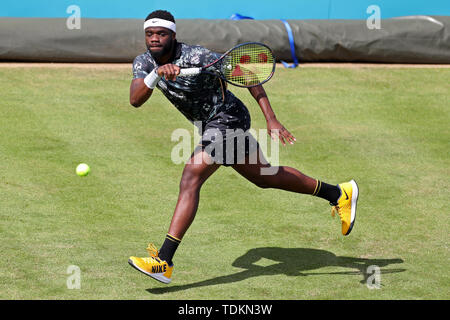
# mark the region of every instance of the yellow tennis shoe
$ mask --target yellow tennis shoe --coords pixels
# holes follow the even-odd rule
[[[159,281],[167,284],[171,282],[171,278],[174,266],[173,264],[169,265],[166,261],[162,260],[158,257],[158,251],[153,244],[148,244],[147,250],[149,253],[150,257],[141,258],[133,256],[129,258],[128,262],[131,266],[145,274]]]
[[[336,212],[338,213],[342,223],[342,234],[347,235],[352,231],[356,217],[356,210],[359,191],[356,181],[352,180],[349,182],[337,184],[341,191],[341,195],[338,200],[337,205],[333,206],[331,211],[333,218]]]

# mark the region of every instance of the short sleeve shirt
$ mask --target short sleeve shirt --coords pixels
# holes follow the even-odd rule
[[[175,82],[163,78],[157,83],[157,87],[180,112],[191,122],[198,121],[204,123],[211,119],[220,111],[228,110],[243,103],[228,90],[227,90],[225,82],[218,77],[210,74],[198,74],[200,75],[185,77],[177,77]],[[175,64],[182,68],[201,67],[213,62],[221,56],[201,46],[194,46],[176,42],[175,58],[171,63]],[[133,79],[144,78],[155,68],[159,66],[153,58],[150,52],[148,51],[143,54],[136,57],[133,63]]]

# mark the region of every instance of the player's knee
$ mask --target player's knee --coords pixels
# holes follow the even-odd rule
[[[252,181],[257,187],[264,189],[271,188],[271,184],[266,179],[258,178],[257,178]]]
[[[203,182],[202,181],[198,176],[190,172],[184,172],[180,182],[180,191],[192,191],[200,189]]]

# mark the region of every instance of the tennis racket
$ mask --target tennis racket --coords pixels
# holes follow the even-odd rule
[[[218,76],[227,82],[235,86],[248,88],[260,85],[270,80],[274,73],[276,62],[272,52],[270,48],[264,44],[255,42],[248,42],[236,46],[226,52],[217,60],[203,67],[189,68],[181,69],[179,76],[193,76],[202,73],[209,73]]]

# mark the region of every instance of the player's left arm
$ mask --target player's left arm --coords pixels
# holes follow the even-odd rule
[[[258,85],[260,86],[250,87],[249,90],[251,94],[258,103],[266,119],[268,133],[271,137],[273,139],[279,138],[283,145],[286,145],[286,142],[293,144],[296,140],[294,136],[279,122],[274,113],[266,93],[262,85]]]

